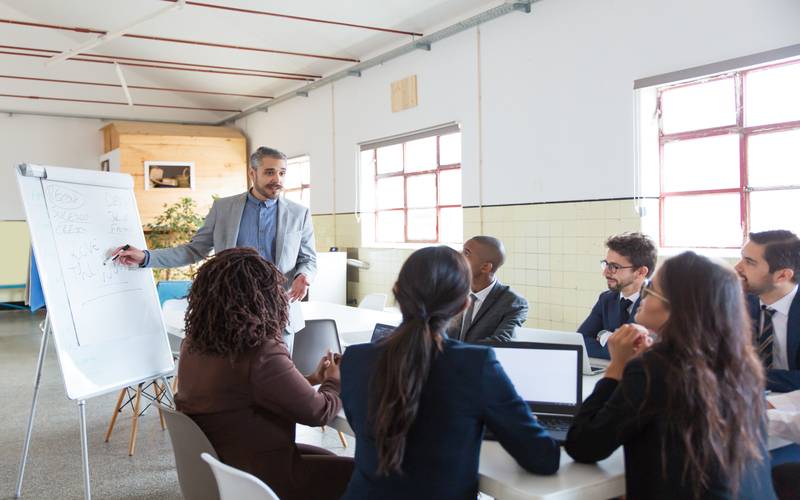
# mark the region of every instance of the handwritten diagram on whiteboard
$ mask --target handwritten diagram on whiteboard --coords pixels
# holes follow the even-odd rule
[[[113,262],[105,262],[111,250],[124,243],[130,243],[140,247],[144,247],[132,190],[43,180],[44,195],[55,239],[58,258],[64,274],[64,283],[69,299],[78,346],[88,346],[101,342],[114,341],[161,331],[160,318],[156,316],[151,308],[143,308],[152,286],[149,275]]]

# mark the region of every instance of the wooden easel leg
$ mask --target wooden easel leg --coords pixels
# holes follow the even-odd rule
[[[138,429],[138,420],[140,409],[142,386],[141,382],[137,387],[134,405],[132,420],[132,426],[129,447],[129,456],[133,456],[135,451],[136,438]]]
[[[177,374],[173,377],[172,386],[172,390],[173,394],[177,393],[178,385],[178,376]]]
[[[154,387],[156,402],[161,403],[163,394],[167,389],[162,390],[158,381],[154,381]],[[159,415],[160,423],[162,430],[166,429],[165,419],[162,412],[160,407],[157,406],[157,410]]]
[[[124,387],[120,392],[109,426],[107,432],[105,436],[104,442],[109,442],[111,435],[113,431],[118,414],[119,414],[123,399],[126,393],[126,389]]]

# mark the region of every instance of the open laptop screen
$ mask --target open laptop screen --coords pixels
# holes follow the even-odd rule
[[[582,350],[580,346],[564,344],[546,344],[522,342],[491,343],[498,360],[520,395],[531,407],[533,413],[576,414],[582,400]]]
[[[396,329],[396,326],[388,325],[386,324],[376,323],[371,338],[371,342],[376,342],[389,335]]]

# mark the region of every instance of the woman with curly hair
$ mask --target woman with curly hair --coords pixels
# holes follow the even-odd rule
[[[338,456],[320,448],[295,443],[295,424],[314,426],[327,425],[341,409],[339,366],[331,354],[323,358],[315,373],[306,378],[294,366],[281,336],[288,319],[288,304],[284,286],[285,278],[274,265],[264,260],[253,248],[234,248],[219,253],[200,268],[189,294],[186,318],[186,334],[179,362],[180,388],[176,398],[177,408],[191,417],[204,432],[224,463],[256,475],[271,487],[283,500],[340,498],[353,468],[353,459]]]
[[[764,372],[752,342],[751,329],[739,280],[733,271],[692,252],[685,252],[664,262],[648,287],[641,292],[642,301],[635,318],[638,325],[628,324],[619,328],[608,341],[611,359],[604,378],[598,382],[591,396],[585,400],[568,434],[565,449],[577,462],[592,462],[604,459],[620,446],[625,448],[626,499],[653,499],[774,499],[765,440]],[[651,348],[650,331],[658,337]]]

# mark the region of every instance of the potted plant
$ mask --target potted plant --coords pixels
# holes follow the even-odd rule
[[[146,225],[145,229],[149,249],[169,248],[189,242],[203,222],[203,218],[197,215],[196,210],[197,204],[192,198],[184,197],[172,205],[164,204],[164,212],[156,218],[154,222]],[[181,279],[191,279],[196,269],[196,264],[174,269],[153,269],[154,275],[157,281]]]

